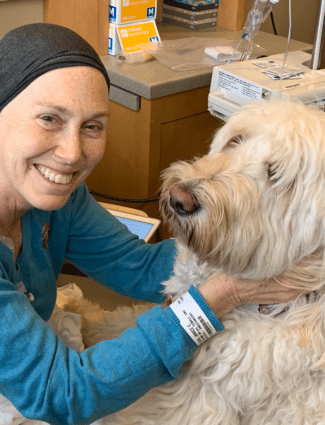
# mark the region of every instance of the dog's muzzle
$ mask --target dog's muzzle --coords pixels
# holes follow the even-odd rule
[[[196,200],[192,193],[191,193],[185,188],[180,184],[176,184],[169,190],[170,198],[170,205],[177,214],[183,217],[193,214],[199,210],[200,206]]]

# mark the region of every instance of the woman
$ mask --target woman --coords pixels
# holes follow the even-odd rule
[[[172,272],[176,248],[172,240],[149,246],[133,235],[92,198],[83,182],[103,155],[105,144],[105,130],[108,118],[108,75],[96,52],[80,36],[65,28],[48,24],[33,24],[18,28],[7,34],[0,42],[0,190],[1,200],[0,209],[0,393],[10,400],[23,416],[59,425],[89,423],[127,406],[152,388],[179,377],[183,362],[191,358],[196,345],[184,330],[172,308],[156,307],[138,318],[138,327],[126,331],[116,340],[102,342],[82,353],[77,353],[63,344],[46,322],[50,318],[56,300],[56,281],[66,257],[89,276],[122,294],[147,301],[162,302],[161,284]],[[297,296],[297,291],[289,290],[275,283],[243,282],[224,277],[211,276],[198,290],[191,288],[191,296],[218,332],[224,329],[218,319],[241,303],[265,303],[284,302]]]

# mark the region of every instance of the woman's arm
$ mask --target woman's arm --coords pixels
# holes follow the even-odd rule
[[[98,282],[122,294],[136,299],[161,303],[163,299],[161,282],[168,280],[172,273],[176,254],[176,246],[174,240],[169,240],[155,244],[147,244],[134,235],[121,223],[89,195],[87,188],[83,185],[78,189],[70,206],[72,216],[66,257],[81,270]],[[59,212],[57,212],[57,224],[56,229],[60,227]],[[67,210],[61,212],[63,221]]]
[[[206,302],[219,319],[220,318],[238,306],[244,304],[269,304],[288,303],[303,293],[304,291],[290,287],[290,282],[279,283],[273,279],[260,281],[248,279],[238,279],[224,275],[220,275],[220,272],[215,272],[200,286],[199,291]]]
[[[66,347],[54,333],[48,324],[37,315],[25,294],[19,292],[13,283],[0,278],[0,393],[7,397],[26,418],[45,421],[55,425],[91,423],[98,419],[123,408],[132,403],[152,388],[170,381],[181,374],[182,364],[191,357],[196,345],[183,329],[171,308],[156,307],[140,316],[136,328],[127,329],[120,337],[110,341],[104,341],[80,354]],[[215,327],[221,330],[222,326],[194,290],[192,294]]]

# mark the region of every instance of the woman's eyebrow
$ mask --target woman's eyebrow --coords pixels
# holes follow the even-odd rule
[[[92,115],[91,114],[91,118],[99,118],[105,116],[109,117],[107,116],[111,115],[107,112],[109,111],[100,111],[102,112],[97,112]]]
[[[39,102],[38,101],[37,106],[42,106],[49,107],[49,108],[57,110],[57,111],[66,115],[72,115],[70,111],[66,108],[63,106],[55,104],[44,102]],[[99,111],[94,113],[95,114],[90,115],[90,118],[99,118],[105,116],[107,116],[108,118],[109,114],[108,111],[104,110],[103,111]]]
[[[69,113],[68,109],[60,105],[58,105],[46,102],[37,102],[36,105],[39,106],[43,106],[51,108],[56,110],[62,113],[68,114]]]

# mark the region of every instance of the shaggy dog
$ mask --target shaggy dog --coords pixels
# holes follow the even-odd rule
[[[265,102],[248,105],[232,116],[215,136],[208,155],[190,162],[176,162],[165,172],[161,198],[161,211],[178,241],[178,254],[173,277],[165,283],[165,296],[176,298],[188,290],[190,285],[198,286],[216,269],[235,277],[254,279],[286,278],[295,286],[312,292],[287,305],[269,306],[263,315],[259,307],[240,306],[221,319],[225,329],[197,348],[193,359],[184,366],[183,376],[175,381],[153,390],[133,405],[118,414],[111,423],[135,425],[325,425],[325,299],[323,295],[325,280],[324,246],[325,242],[325,113],[296,103],[280,102]],[[119,335],[123,329],[134,325],[135,318],[145,307],[139,307],[135,310],[124,308],[114,313],[102,312],[87,303],[83,308],[85,341],[87,345]],[[80,313],[80,305],[74,308]]]

